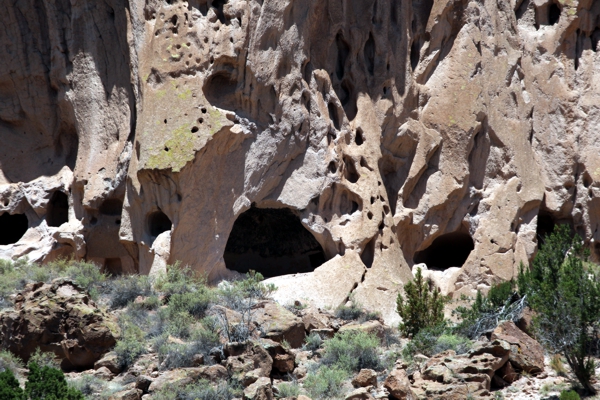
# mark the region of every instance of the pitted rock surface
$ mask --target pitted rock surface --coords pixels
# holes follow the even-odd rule
[[[366,309],[379,310],[388,324],[395,323],[394,299],[416,263],[425,263],[432,269],[459,268],[433,275],[454,298],[514,277],[521,261],[527,263],[537,251],[538,240],[557,223],[569,223],[584,239],[596,261],[600,259],[600,143],[596,134],[600,123],[600,2],[589,0],[512,0],[508,1],[278,0],[104,0],[92,2],[47,1],[42,9],[32,0],[8,3],[0,21],[0,257],[45,261],[68,256],[96,261],[109,271],[148,273],[178,259],[215,281],[263,263],[270,274],[300,272],[298,291],[286,291],[288,282],[275,294],[282,300],[305,300],[335,308],[346,300],[348,290]],[[291,246],[288,232],[270,236],[258,231],[228,246],[228,240],[248,211],[266,228],[272,215],[290,215],[303,230]],[[272,249],[261,246],[266,236],[283,241]],[[328,279],[348,267],[343,280]],[[327,291],[340,294],[321,298]]]
[[[118,326],[111,316],[100,310],[84,291],[79,288],[75,283],[65,279],[58,279],[49,284],[30,284],[16,297],[14,311],[6,311],[0,314],[0,342],[3,348],[18,356],[26,362],[38,347],[43,352],[53,352],[61,362],[61,367],[66,370],[76,369],[80,370],[93,368],[95,363],[116,344],[119,334]]]

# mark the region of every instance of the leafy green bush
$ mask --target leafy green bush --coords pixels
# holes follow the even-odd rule
[[[220,344],[220,338],[214,322],[209,316],[202,321],[202,325],[192,328],[190,339],[187,343],[174,343],[168,341],[168,334],[162,335],[154,339],[153,346],[158,354],[161,369],[172,369],[193,366],[193,356],[200,354],[204,356],[205,363],[210,363],[212,359],[209,351]]]
[[[377,369],[381,368],[377,350],[380,345],[379,339],[375,336],[359,330],[350,330],[337,334],[335,337],[324,342],[324,355],[322,360],[323,364],[339,368],[349,372],[357,372],[364,368]]]
[[[139,296],[149,296],[154,294],[150,277],[141,275],[130,275],[126,276],[121,276],[109,281],[110,289],[110,304],[112,308],[121,308],[126,306]]]
[[[185,386],[176,384],[166,385],[160,390],[153,394],[152,399],[155,400],[230,400],[237,397],[241,397],[241,390],[227,381],[221,382],[216,385],[212,385],[209,381],[202,380]]]
[[[287,382],[283,382],[276,387],[278,392],[276,398],[283,398],[298,397],[300,394],[300,388],[297,382],[295,381],[289,383]]]
[[[118,361],[123,369],[131,365],[143,354],[147,351],[145,343],[145,334],[139,327],[125,318],[124,319],[120,319],[119,324],[121,328],[121,339],[118,340],[114,350],[117,355]]]
[[[170,297],[168,305],[169,312],[174,314],[183,312],[187,313],[196,318],[203,318],[206,314],[206,312],[211,304],[215,301],[215,296],[212,291],[205,287],[194,292],[190,292],[182,294],[174,294]]]
[[[29,363],[34,363],[40,367],[40,368],[47,367],[58,369],[60,369],[60,361],[57,357],[54,352],[42,352],[39,346],[34,353],[30,356]]]
[[[422,354],[429,357],[447,350],[454,350],[458,354],[466,353],[471,348],[471,341],[467,338],[462,336],[449,333],[451,330],[444,323],[440,325],[423,329],[416,335],[412,339],[402,350],[402,354],[405,359],[410,360],[417,354]]]
[[[600,327],[600,283],[597,275],[583,266],[589,252],[584,251],[581,239],[577,236],[571,237],[568,226],[560,226],[548,236],[527,271],[522,264],[518,280],[519,290],[523,296],[527,296],[530,306],[537,313],[532,322],[538,341],[553,353],[559,353],[563,355],[575,375],[586,391],[595,394],[596,390],[590,382],[595,373],[595,363],[591,353]]]
[[[323,342],[322,338],[319,334],[315,332],[311,332],[308,336],[305,337],[305,343],[304,347],[305,349],[310,351],[314,351],[318,349],[322,346]]]
[[[568,391],[563,390],[560,394],[560,400],[579,400],[581,399],[578,393],[572,390]]]
[[[28,380],[25,387],[25,396],[30,399],[65,400],[84,400],[83,394],[74,388],[68,386],[64,376],[63,372],[57,369],[46,366],[41,368],[35,363],[30,363]]]
[[[15,374],[19,368],[23,368],[23,362],[16,356],[10,352],[6,350],[2,350],[0,353],[0,373],[6,370],[10,370]]]
[[[156,280],[154,287],[158,291],[169,297],[175,294],[183,294],[197,291],[199,288],[206,287],[206,278],[201,275],[197,275],[188,267],[181,267],[181,263],[177,262],[176,263],[167,267],[166,273],[160,274]]]
[[[6,370],[0,373],[0,399],[5,400],[24,400],[24,391],[20,388],[19,383],[10,369],[6,369]]]
[[[329,368],[320,368],[315,372],[309,373],[305,379],[304,386],[313,400],[323,399],[327,399],[343,395],[341,387],[344,381],[347,380],[350,375],[347,371],[336,366]]]
[[[417,272],[414,280],[407,283],[404,288],[406,295],[406,299],[399,293],[397,299],[397,312],[403,320],[399,327],[400,331],[407,337],[412,337],[418,333],[421,329],[436,326],[442,323],[444,319],[444,306],[448,300],[441,294],[439,289],[434,287],[431,281],[424,279],[420,268],[417,268]]]
[[[65,274],[72,279],[81,287],[86,290],[92,299],[97,300],[99,293],[99,287],[107,280],[107,276],[103,273],[101,271],[100,267],[94,263],[81,261],[71,261],[66,265]]]

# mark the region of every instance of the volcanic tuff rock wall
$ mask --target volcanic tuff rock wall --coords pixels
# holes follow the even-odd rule
[[[11,3],[0,18],[0,213],[27,215],[29,229],[17,243],[0,247],[0,255],[45,260],[70,253],[103,263],[108,270],[146,273],[178,259],[215,279],[232,275],[222,258],[237,216],[251,208],[291,208],[322,247],[328,261],[313,273],[292,278],[273,278],[280,287],[279,296],[316,298],[326,292],[333,307],[347,299],[349,290],[366,306],[393,316],[395,294],[410,275],[410,268],[437,237],[458,248],[471,236],[474,247],[464,264],[443,274],[444,291],[457,295],[515,276],[519,262],[530,260],[537,248],[537,236],[558,222],[569,222],[600,258],[600,139],[600,2],[591,0],[413,0],[189,0],[22,1]],[[68,214],[56,212],[66,201],[55,192],[67,194]]]

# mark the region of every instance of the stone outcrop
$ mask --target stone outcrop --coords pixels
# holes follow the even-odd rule
[[[14,311],[6,311],[0,314],[0,343],[2,348],[10,351],[27,362],[32,354],[39,348],[41,352],[53,352],[60,361],[61,367],[66,370],[92,368],[97,361],[114,346],[119,335],[117,324],[111,316],[100,310],[84,291],[71,281],[64,279],[58,279],[49,284],[29,284],[15,299]]]
[[[299,272],[298,286],[280,279],[278,298],[289,301],[306,299],[335,308],[347,300],[348,291],[368,309],[380,310],[388,323],[394,322],[394,300],[414,264],[425,263],[431,270],[453,268],[444,291],[457,297],[514,277],[521,261],[527,263],[536,252],[538,240],[557,223],[570,223],[591,248],[593,260],[600,260],[600,167],[597,129],[600,124],[599,48],[600,36],[600,3],[590,0],[512,0],[508,1],[276,0],[109,0],[82,2],[27,0],[9,4],[0,20],[0,257],[11,258],[27,255],[36,262],[67,256],[97,261],[106,271],[148,273],[178,259],[215,281],[263,265],[266,276]],[[344,279],[329,279],[347,268]]]

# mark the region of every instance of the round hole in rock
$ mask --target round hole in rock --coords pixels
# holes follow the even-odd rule
[[[172,226],[171,220],[161,211],[155,211],[148,216],[148,229],[150,234],[155,237],[166,231],[171,230]]]
[[[48,205],[46,219],[48,226],[54,227],[58,227],[64,223],[68,222],[68,196],[64,193],[60,191],[55,191],[52,196]]]
[[[326,261],[325,255],[320,245],[314,237],[302,224],[298,216],[291,209],[262,209],[253,207],[239,216],[234,224],[227,243],[224,256],[225,264],[228,269],[244,273],[253,270],[261,273],[266,277],[271,277],[289,274],[310,272]]]
[[[440,270],[444,270],[451,267],[461,267],[467,259],[469,255],[474,248],[474,244],[473,240],[469,234],[460,232],[453,232],[441,236],[435,239],[429,247],[421,251],[416,252],[414,258],[414,263],[425,263],[429,269]]]
[[[17,243],[21,239],[28,229],[28,218],[23,214],[12,214],[5,213],[0,216],[0,245],[7,245]]]

